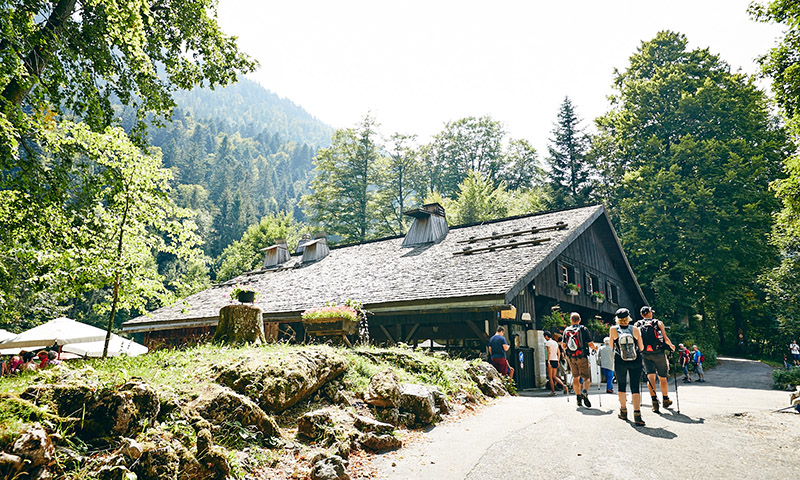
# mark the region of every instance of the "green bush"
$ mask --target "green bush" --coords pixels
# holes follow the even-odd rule
[[[800,368],[792,368],[788,369],[779,369],[773,370],[773,386],[775,389],[786,390],[793,390],[798,385],[800,385]]]

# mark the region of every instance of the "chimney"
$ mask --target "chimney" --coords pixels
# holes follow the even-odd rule
[[[276,239],[275,244],[262,250],[266,251],[263,268],[274,268],[284,263],[289,260],[290,256],[287,243],[285,239]]]
[[[414,220],[402,243],[402,247],[412,247],[425,244],[438,242],[445,238],[449,230],[446,219],[444,208],[439,203],[424,204],[422,208],[410,210],[403,214],[413,217]]]
[[[302,263],[309,263],[321,260],[329,254],[329,249],[325,232],[319,232],[314,234],[314,238],[303,245],[303,252]]]
[[[301,236],[301,237],[300,241],[299,241],[295,251],[295,254],[302,254],[304,250],[305,245],[310,242],[312,241],[312,236],[306,233]]]

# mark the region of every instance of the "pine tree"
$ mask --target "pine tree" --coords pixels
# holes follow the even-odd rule
[[[590,171],[586,155],[588,148],[588,137],[580,127],[580,120],[570,99],[566,96],[559,110],[556,124],[552,132],[553,136],[550,140],[548,162],[550,169],[548,176],[552,194],[553,207],[571,206],[584,204],[588,201],[590,190]]]

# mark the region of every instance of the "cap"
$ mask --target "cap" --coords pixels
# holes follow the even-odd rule
[[[626,308],[620,308],[616,311],[615,316],[618,318],[622,319],[630,316],[629,310]]]
[[[640,315],[644,316],[645,315],[649,313],[654,313],[654,310],[649,306],[642,306],[640,310]]]

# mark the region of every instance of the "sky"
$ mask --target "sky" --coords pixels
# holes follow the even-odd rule
[[[754,74],[759,70],[754,59],[774,45],[781,32],[780,26],[752,22],[746,10],[751,0],[636,0],[418,1],[294,0],[219,0],[219,22],[225,33],[239,37],[240,48],[261,62],[258,70],[247,77],[301,106],[312,115],[335,128],[355,126],[368,112],[376,118],[385,137],[394,133],[417,134],[422,142],[442,130],[446,122],[470,116],[488,115],[503,124],[510,137],[528,139],[544,157],[560,104],[568,95],[589,132],[593,130],[593,120],[607,111],[615,69],[622,71],[640,44],[666,29],[686,34],[690,48],[708,48],[738,71]]]

